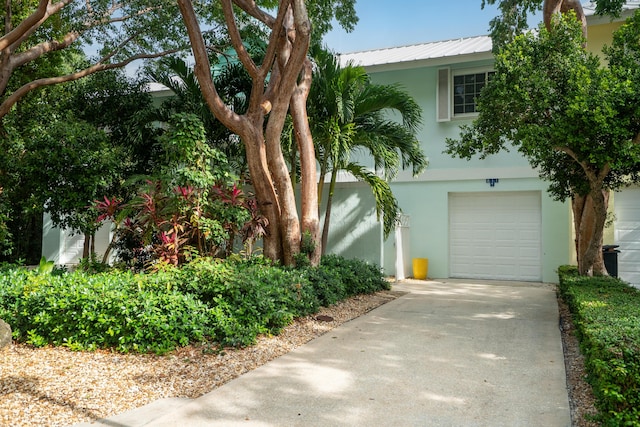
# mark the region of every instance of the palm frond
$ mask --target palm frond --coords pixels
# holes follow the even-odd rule
[[[397,200],[393,194],[388,182],[363,166],[353,163],[349,163],[344,169],[360,181],[365,182],[371,187],[375,200],[376,208],[376,212],[378,220],[382,218],[384,239],[386,239],[394,228],[396,224],[396,219],[400,212]]]

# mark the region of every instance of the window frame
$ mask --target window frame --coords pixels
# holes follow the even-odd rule
[[[450,77],[450,115],[451,119],[465,119],[478,117],[478,111],[457,113],[455,112],[456,90],[455,78],[462,76],[469,76],[473,75],[484,74],[485,78],[483,89],[488,83],[490,78],[490,74],[495,74],[495,69],[489,66],[484,67],[457,69],[451,70]],[[477,102],[476,102],[479,92],[474,93],[473,107],[475,111],[477,107]]]

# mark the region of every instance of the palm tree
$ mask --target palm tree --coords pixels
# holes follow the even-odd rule
[[[193,68],[182,59],[177,57],[166,57],[158,61],[159,65],[156,69],[147,72],[147,76],[150,81],[162,84],[173,92],[174,96],[164,101],[159,111],[159,121],[167,123],[173,114],[180,112],[195,114],[203,123],[206,131],[208,144],[224,153],[229,162],[241,178],[247,175],[247,168],[244,147],[239,138],[217,120],[208,107]],[[247,102],[251,88],[251,79],[241,65],[225,57],[223,61],[218,61],[214,74],[217,87],[221,88],[221,96],[234,111],[242,114],[247,108]]]
[[[371,187],[375,199],[378,218],[382,217],[384,236],[388,236],[393,229],[400,210],[389,183],[396,175],[400,167],[405,168],[411,167],[414,177],[428,166],[428,162],[415,135],[421,123],[421,109],[412,97],[398,85],[385,85],[373,84],[363,68],[351,64],[341,67],[333,53],[317,48],[312,51],[315,62],[314,78],[309,100],[309,116],[320,168],[320,176],[318,189],[319,205],[321,201],[326,174],[330,174],[327,204],[322,236],[323,251],[326,246],[330,219],[332,200],[339,170],[345,171]],[[351,153],[364,150],[374,160],[375,172],[351,160]],[[400,122],[391,119],[394,114],[400,117]]]

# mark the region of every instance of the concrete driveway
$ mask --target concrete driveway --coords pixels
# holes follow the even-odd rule
[[[325,335],[229,383],[202,397],[140,424],[124,418],[103,424],[113,426],[492,426],[570,426],[571,422],[555,291],[552,285],[529,283],[451,280],[441,281],[404,281],[393,286],[395,290],[407,292],[403,296],[331,331]],[[140,423],[143,416],[138,413],[134,418]],[[157,402],[155,412],[163,402]]]

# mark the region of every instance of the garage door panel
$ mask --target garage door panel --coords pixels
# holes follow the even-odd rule
[[[636,229],[630,228],[634,225],[629,223],[625,224],[617,224],[618,229],[617,244],[624,244],[625,249],[633,249],[637,250],[640,249],[640,227]]]
[[[541,196],[539,192],[496,192],[492,193],[452,193],[449,200],[450,234],[450,277],[513,280],[541,280]]]
[[[616,218],[615,227],[615,243],[620,246],[621,253],[618,256],[618,269],[619,277],[635,286],[640,287],[640,189],[634,188],[632,189],[627,189],[615,194],[614,202]]]
[[[540,254],[540,247],[531,247],[527,248],[523,247],[518,249],[518,253],[520,256],[520,261],[525,264],[527,264],[527,260],[530,260],[528,264],[535,265],[539,265],[539,262],[538,262]]]

